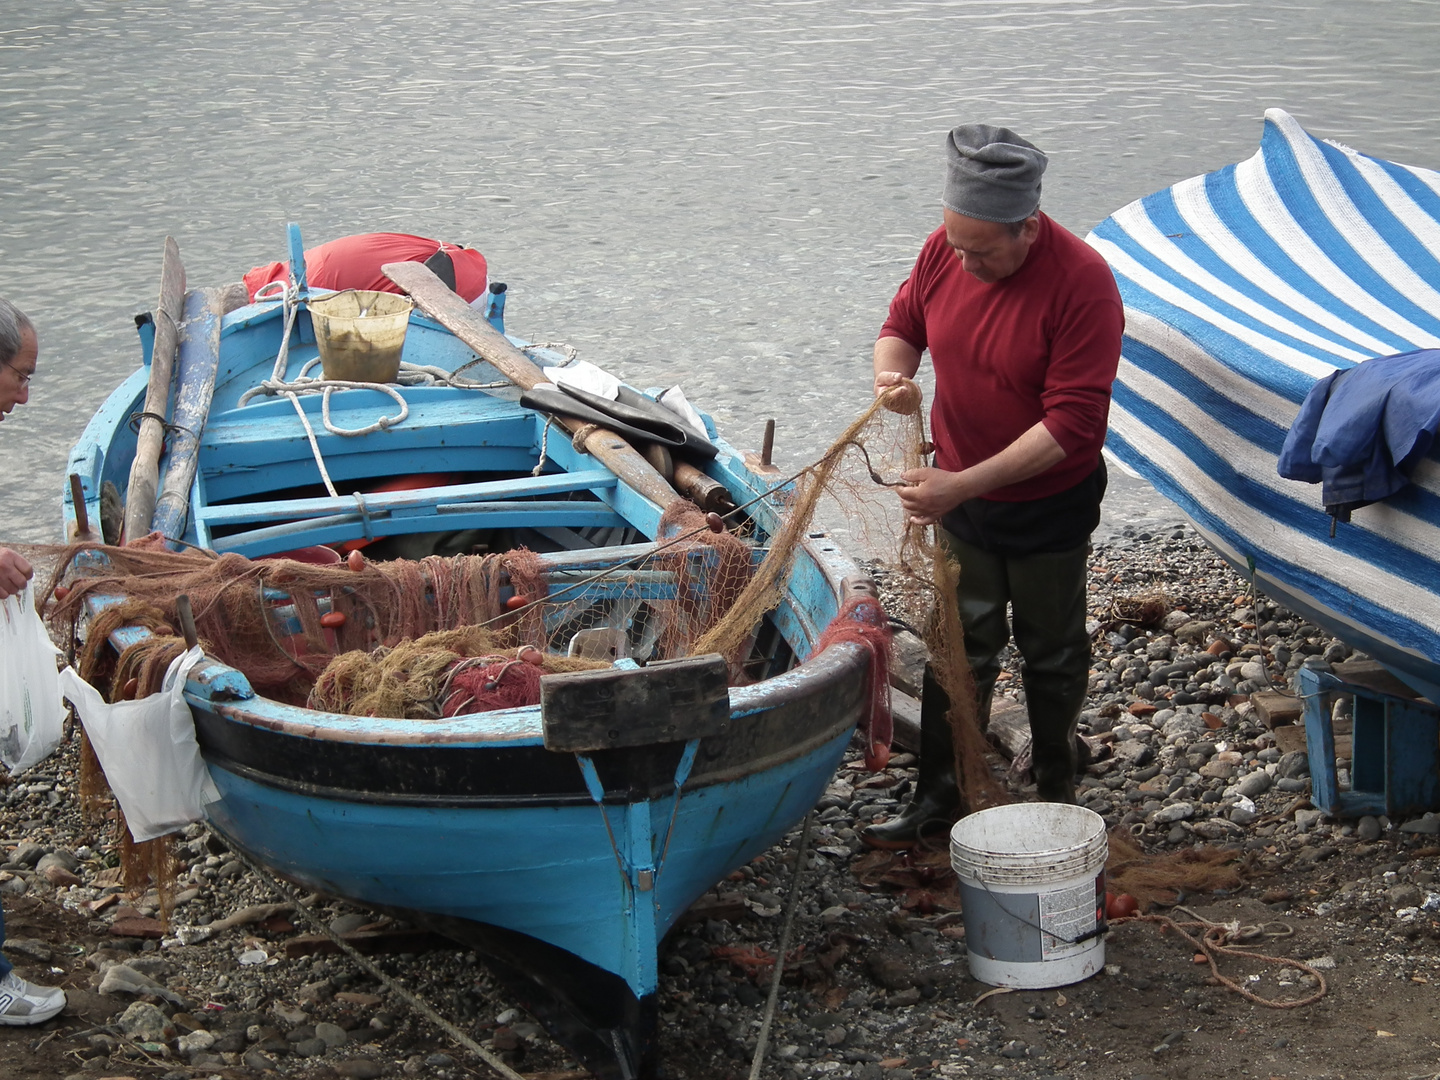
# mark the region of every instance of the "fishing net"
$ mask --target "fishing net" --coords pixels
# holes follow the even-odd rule
[[[502,553],[374,562],[357,557],[329,566],[287,558],[252,559],[197,550],[170,552],[153,537],[123,547],[80,543],[61,551],[48,593],[48,615],[57,637],[79,644],[80,673],[116,700],[152,694],[180,649],[178,596],[188,596],[198,638],[208,655],[244,673],[257,694],[330,712],[423,721],[537,703],[542,674],[608,666],[621,655],[644,661],[718,652],[727,659],[733,685],[779,673],[792,661],[761,628],[785,604],[796,555],[824,499],[857,542],[884,551],[891,579],[911,595],[936,679],[948,695],[963,804],[973,810],[1009,801],[988,765],[955,597],[960,570],[925,528],[907,522],[893,491],[905,470],[922,466],[928,454],[919,389],[907,381],[871,404],[815,463],[739,507],[735,525],[680,499],[664,512],[654,546],[609,562],[603,548],[556,559],[519,548]],[[889,626],[874,595],[849,596],[829,628],[814,628],[810,652],[847,641],[869,649],[870,708],[861,725],[867,765],[883,769],[889,754]],[[137,880],[167,865],[157,849],[131,853]],[[81,790],[93,801],[105,788],[89,752]],[[119,655],[108,641],[123,626],[144,628]]]

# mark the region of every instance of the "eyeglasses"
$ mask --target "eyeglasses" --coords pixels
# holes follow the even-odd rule
[[[18,377],[19,383],[19,387],[22,389],[26,388],[31,380],[33,373],[27,373],[23,372],[7,361],[0,361]]]

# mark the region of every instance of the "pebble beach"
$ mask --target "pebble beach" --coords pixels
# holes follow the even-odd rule
[[[1440,1070],[1427,1039],[1440,972],[1439,817],[1331,819],[1310,803],[1310,760],[1284,705],[1299,668],[1364,659],[1251,590],[1184,525],[1097,544],[1092,561],[1093,675],[1081,729],[1095,756],[1079,784],[1079,801],[1155,859],[1186,852],[1221,852],[1234,873],[1226,887],[1164,895],[1148,910],[1257,929],[1264,954],[1303,961],[1305,969],[1259,963],[1234,976],[1260,998],[1280,1000],[1326,991],[1317,1005],[1279,1011],[1239,997],[1155,926],[1134,921],[1111,928],[1104,972],[1071,987],[997,994],[968,973],[962,912],[943,843],[907,856],[867,851],[856,832],[898,811],[915,783],[915,757],[899,747],[884,772],[871,774],[853,752],[815,808],[801,861],[801,828],[704,895],[662,949],[661,1032],[665,1076],[703,1080],[746,1076],[763,1034],[762,1076],[884,1080],[972,1076],[1143,1078],[1251,1075],[1401,1077]],[[508,1066],[536,1080],[577,1080],[589,1074],[498,987],[476,955],[389,918],[316,895],[297,896],[257,874],[201,824],[178,840],[179,874],[168,920],[155,893],[125,894],[105,823],[82,821],[76,791],[78,750],[72,737],[57,755],[3,790],[4,863],[0,875],[10,957],[28,979],[66,986],[71,1008],[42,1029],[0,1029],[0,1075],[19,1077],[458,1077],[496,1074],[407,1004],[397,987],[416,995]],[[1338,1045],[1317,1037],[1317,1021],[1345,1029],[1361,1011],[1391,1007],[1392,1019],[1350,1024],[1365,1037]],[[1018,800],[1034,797],[1022,764],[997,751],[991,762]],[[786,918],[792,922],[784,976],[767,1026],[767,998]],[[1023,707],[1018,669],[1008,661],[999,707]],[[335,937],[367,954],[362,961],[336,951]],[[1336,732],[1345,730],[1345,700],[1334,707]],[[1336,761],[1342,789],[1350,762]]]

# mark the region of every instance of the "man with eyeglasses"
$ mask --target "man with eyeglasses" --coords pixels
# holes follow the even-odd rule
[[[27,403],[29,382],[35,371],[38,358],[38,344],[35,330],[30,320],[9,301],[0,297],[0,421],[16,406]],[[33,575],[33,568],[21,555],[0,546],[0,599],[18,592]]]
[[[0,297],[0,421],[16,406],[28,402],[28,387],[38,362],[38,343],[35,328],[27,316],[6,299]],[[29,983],[14,972],[8,960],[0,953],[0,1026],[26,1026],[42,1023],[59,1014],[66,1005],[64,990]],[[22,591],[34,572],[31,564],[16,552],[0,546],[0,600]],[[0,946],[4,940],[4,919],[0,911]]]

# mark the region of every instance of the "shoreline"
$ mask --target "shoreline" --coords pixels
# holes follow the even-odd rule
[[[763,1075],[784,1079],[913,1080],[990,1075],[1128,1080],[1146,1074],[1205,1079],[1268,1068],[1271,1075],[1409,1077],[1436,1066],[1428,1040],[1432,981],[1440,985],[1439,819],[1332,821],[1309,806],[1304,751],[1283,751],[1248,699],[1267,679],[1281,685],[1308,655],[1333,664],[1345,648],[1244,592],[1244,584],[1186,527],[1098,542],[1092,558],[1093,673],[1082,730],[1108,753],[1084,773],[1079,800],[1159,857],[1221,851],[1239,876],[1229,887],[1164,897],[1157,912],[1193,911],[1224,924],[1289,927],[1259,951],[1317,964],[1330,986],[1318,1005],[1270,1011],[1232,993],[1149,923],[1118,923],[1107,936],[1107,971],[1072,987],[996,994],[969,976],[946,851],[874,854],[858,843],[856,829],[897,810],[915,783],[914,755],[897,752],[883,773],[867,774],[853,750],[816,808],[792,943]],[[301,921],[202,825],[185,831],[176,910],[168,927],[156,923],[158,896],[124,897],[102,831],[79,820],[75,739],[0,795],[8,859],[0,871],[11,958],[32,981],[62,983],[73,998],[70,1010],[41,1029],[0,1028],[0,1074],[17,1077],[190,1077],[493,1076],[346,957],[325,954]],[[796,858],[798,826],[787,839],[707,892],[666,940],[661,956],[661,1059],[673,1080],[728,1080],[748,1073]],[[579,1080],[580,1066],[501,992],[474,954],[353,906],[313,896],[305,902],[332,930],[381,944],[374,963],[528,1077]],[[1235,960],[1245,985],[1268,999],[1315,991],[1298,970]],[[1117,607],[1162,591],[1167,601],[1153,630],[1109,621]],[[991,759],[1018,798],[1034,797],[1003,755]],[[205,941],[197,928],[235,923]],[[1008,687],[1020,682],[1007,655]]]

